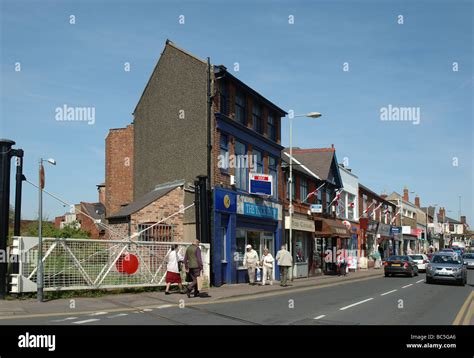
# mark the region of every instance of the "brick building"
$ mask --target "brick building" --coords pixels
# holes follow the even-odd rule
[[[246,245],[251,244],[261,254],[265,246],[274,254],[280,243],[282,212],[280,196],[282,180],[280,172],[281,161],[280,128],[281,117],[287,113],[231,74],[225,67],[212,65],[203,60],[168,41],[134,111],[134,129],[133,196],[135,201],[162,183],[183,179],[183,205],[187,206],[195,202],[191,184],[197,176],[210,174],[210,186],[212,190],[212,233],[210,238],[202,238],[212,244],[212,282],[216,285],[234,282],[243,282],[247,279],[242,260]],[[249,176],[251,172],[271,175],[273,179],[273,194],[270,198],[249,194]],[[193,208],[183,214],[183,239],[190,242],[195,236],[195,216]],[[210,148],[208,146],[208,113],[210,117]],[[210,85],[211,101],[208,102],[208,85]],[[210,168],[206,165],[210,149]]]
[[[123,206],[133,201],[133,187],[134,141],[134,126],[131,124],[124,128],[110,129],[105,141],[105,183],[98,186],[99,196],[105,199],[104,206],[105,204],[107,216],[113,215],[116,212]]]

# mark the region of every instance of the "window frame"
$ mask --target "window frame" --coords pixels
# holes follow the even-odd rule
[[[239,89],[237,89],[235,95],[235,115],[237,122],[241,123],[242,125],[246,125],[247,121],[247,98],[245,93]],[[243,103],[239,103],[241,98]],[[243,117],[239,118],[241,114],[242,116]]]

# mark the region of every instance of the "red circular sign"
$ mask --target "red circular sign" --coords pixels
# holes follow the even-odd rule
[[[126,273],[130,275],[135,273],[138,270],[139,264],[138,258],[133,254],[124,254],[120,256],[120,257],[116,262],[116,268],[118,272],[122,273]]]

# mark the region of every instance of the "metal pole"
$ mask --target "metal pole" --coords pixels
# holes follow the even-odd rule
[[[15,211],[14,232],[14,236],[20,236],[21,220],[21,206],[22,192],[23,170],[23,150],[19,149],[14,151],[17,158],[16,175],[16,180],[15,203]]]
[[[11,148],[16,142],[6,139],[1,139],[0,142],[0,250],[6,252],[9,227],[10,183],[11,155]],[[4,299],[7,291],[7,259],[0,263],[0,299]]]
[[[38,302],[43,302],[43,273],[42,250],[42,178],[41,171],[43,159],[40,157],[39,164],[39,207],[38,212],[39,210],[38,225],[38,258],[37,281],[37,298]]]
[[[292,228],[293,206],[293,170],[292,172],[293,162],[292,133],[292,116],[289,117],[290,135],[289,141],[290,149],[290,166],[289,185],[290,183],[289,192],[289,203],[290,201],[289,210],[289,251],[293,259],[292,244]],[[294,264],[291,269],[291,280],[293,280],[293,270]]]

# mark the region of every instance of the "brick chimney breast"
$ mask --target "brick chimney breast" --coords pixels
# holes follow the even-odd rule
[[[403,200],[408,202],[409,200],[409,191],[407,187],[406,186],[403,190]]]
[[[461,216],[460,218],[460,222],[463,224],[466,224],[466,216]]]
[[[415,199],[415,206],[419,208],[420,208],[420,200],[419,196],[416,196]]]

